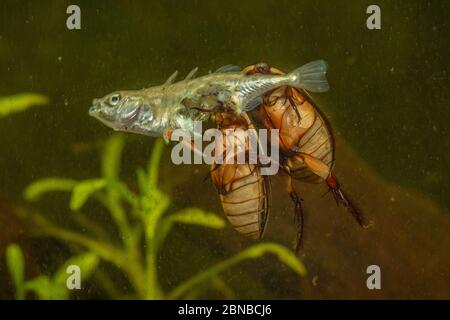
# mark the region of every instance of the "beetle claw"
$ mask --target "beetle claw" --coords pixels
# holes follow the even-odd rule
[[[297,226],[296,247],[295,248],[296,253],[299,253],[302,247],[303,241],[304,218],[304,215],[302,207],[301,202],[303,199],[299,197],[295,191],[294,190],[290,192],[290,196],[294,203],[294,216],[295,222]]]

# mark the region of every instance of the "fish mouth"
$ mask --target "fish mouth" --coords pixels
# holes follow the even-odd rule
[[[94,99],[90,108],[89,109],[88,114],[95,117],[95,115],[97,115],[100,109],[100,99]]]
[[[100,111],[100,107],[98,105],[94,105],[90,107],[88,112],[89,116],[93,117],[94,118],[102,123],[108,127],[113,128],[114,123],[106,119],[101,115]]]
[[[91,106],[89,109],[88,113],[89,115],[94,117],[98,114],[97,107],[95,106]]]
[[[105,123],[105,119],[103,119],[103,118],[100,114],[99,108],[96,106],[94,105],[90,107],[88,112],[89,116],[93,117],[98,120],[104,123]]]

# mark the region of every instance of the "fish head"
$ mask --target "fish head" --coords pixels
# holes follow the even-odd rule
[[[155,109],[152,105],[151,100],[139,91],[116,91],[105,96],[99,99],[94,99],[92,105],[89,110],[89,115],[97,119],[107,126],[117,131],[121,131],[141,134],[153,136],[161,136],[161,130],[159,121],[155,121]]]

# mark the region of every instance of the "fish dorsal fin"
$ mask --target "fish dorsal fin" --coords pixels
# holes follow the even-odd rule
[[[226,65],[225,65],[216,70],[215,73],[234,73],[241,72],[242,70],[242,68],[238,66],[230,64]]]
[[[195,67],[194,69],[189,72],[185,79],[185,80],[189,80],[193,78],[198,70],[198,67]]]
[[[176,71],[166,80],[165,84],[172,84],[175,80],[178,74],[178,70]]]

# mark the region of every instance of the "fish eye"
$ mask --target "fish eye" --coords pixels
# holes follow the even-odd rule
[[[115,94],[111,96],[110,95],[109,101],[108,101],[111,106],[113,106],[117,105],[117,104],[120,100],[120,94]]]

